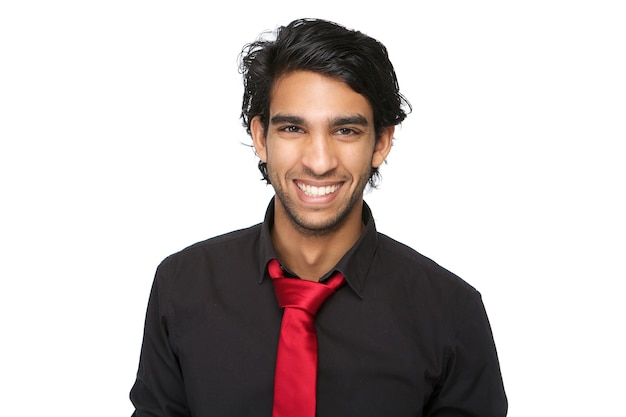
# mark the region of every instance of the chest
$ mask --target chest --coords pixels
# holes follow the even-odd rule
[[[418,309],[410,303],[393,303],[383,297],[371,297],[363,301],[347,290],[338,293],[323,306],[316,319],[319,347],[318,396],[318,415],[401,416],[419,416],[444,369],[443,336],[430,325],[425,325]],[[261,297],[240,301],[223,299],[212,303],[204,302],[194,306],[186,306],[183,314],[179,314],[173,338],[191,408],[197,411],[196,415],[271,415],[275,359],[282,312],[277,308],[273,292]]]

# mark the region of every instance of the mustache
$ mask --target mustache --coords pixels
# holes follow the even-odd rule
[[[335,168],[322,174],[319,174],[306,167],[304,167],[296,173],[293,173],[289,176],[299,178],[305,177],[310,179],[321,180],[344,180],[348,179],[346,175],[339,174]]]

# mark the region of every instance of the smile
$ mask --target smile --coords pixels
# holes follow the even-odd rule
[[[303,191],[305,195],[314,197],[318,197],[323,196],[334,193],[339,187],[340,189],[340,184],[324,186],[325,187],[319,187],[306,184],[302,184],[298,182],[296,182],[297,187],[302,191]]]

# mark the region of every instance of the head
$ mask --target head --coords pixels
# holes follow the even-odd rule
[[[299,19],[277,29],[272,36],[262,36],[254,42],[245,46],[241,54],[240,69],[243,76],[244,88],[241,117],[245,128],[250,135],[251,120],[258,116],[267,131],[272,89],[277,79],[291,72],[302,70],[318,73],[335,79],[345,83],[353,90],[367,99],[373,110],[374,125],[377,132],[382,132],[385,127],[396,126],[404,120],[411,108],[409,103],[400,93],[396,75],[385,46],[376,40],[358,31],[351,30],[332,22],[316,19]],[[375,187],[380,175],[377,167],[372,167],[369,182],[370,186]],[[259,168],[265,180],[269,182],[266,165],[260,160]]]

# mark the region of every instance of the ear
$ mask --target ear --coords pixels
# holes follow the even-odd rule
[[[386,126],[383,130],[376,143],[374,148],[374,152],[372,158],[372,167],[377,168],[381,166],[385,160],[391,149],[393,140],[393,136],[395,131],[395,126]]]
[[[263,125],[261,121],[260,116],[257,115],[251,120],[250,129],[251,134],[255,151],[258,156],[262,162],[267,162],[267,156],[266,139]]]

